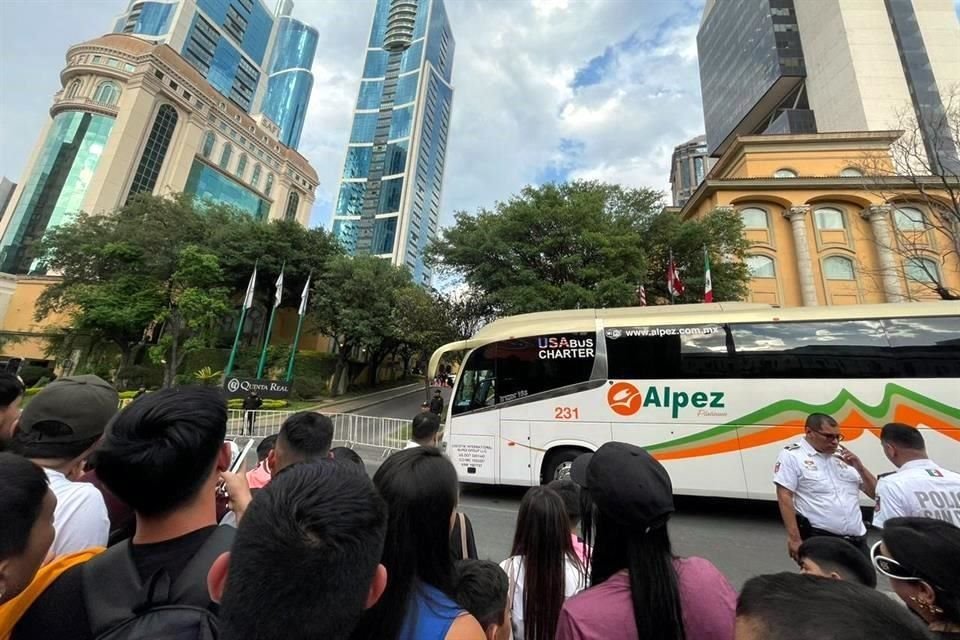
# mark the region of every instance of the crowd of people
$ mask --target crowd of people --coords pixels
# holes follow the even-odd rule
[[[256,468],[233,474],[226,401],[217,389],[189,387],[147,393],[118,412],[116,390],[93,375],[62,378],[47,386],[20,412],[23,387],[14,376],[0,376],[0,448],[0,555],[0,640],[107,640],[169,638],[177,640],[655,640],[960,639],[960,531],[933,499],[960,501],[949,472],[925,458],[920,432],[906,425],[888,424],[881,432],[882,447],[899,471],[878,481],[851,452],[839,446],[841,434],[829,416],[811,415],[802,440],[786,447],[773,472],[791,553],[800,570],[754,577],[738,593],[716,565],[701,557],[679,557],[672,549],[669,525],[676,506],[667,470],[643,448],[615,441],[574,459],[569,479],[530,489],[520,503],[510,555],[500,563],[478,559],[472,524],[460,511],[457,470],[439,448],[440,417],[428,410],[413,420],[409,445],[386,458],[370,479],[363,461],[353,449],[333,447],[333,423],[319,412],[296,413],[258,447]],[[867,549],[862,523],[844,501],[861,490],[879,496],[880,540]],[[876,590],[878,573],[888,581],[901,603]]]

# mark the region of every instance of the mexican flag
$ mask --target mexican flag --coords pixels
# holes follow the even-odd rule
[[[704,302],[707,303],[713,302],[712,279],[709,255],[705,246],[704,248],[704,260],[705,268],[704,291]]]

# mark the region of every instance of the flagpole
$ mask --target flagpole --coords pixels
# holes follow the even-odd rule
[[[236,358],[244,326],[249,303],[252,299],[252,290],[255,286],[256,277],[258,265],[258,260],[257,260],[243,300],[240,318],[235,338],[224,374],[226,377],[230,375],[234,367]]]
[[[262,351],[258,366],[256,378],[261,379],[265,368],[270,341],[276,313],[282,293],[282,283],[284,264],[281,269],[281,273],[278,279],[278,284],[275,301],[272,307]]]
[[[291,350],[288,365],[285,381],[289,383],[292,379],[293,375],[295,360],[304,319],[306,314],[306,302],[312,275],[312,271],[309,275],[302,294],[300,312],[295,336]]]

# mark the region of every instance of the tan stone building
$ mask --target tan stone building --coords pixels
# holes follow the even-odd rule
[[[901,134],[895,130],[874,132],[738,136],[679,212],[685,218],[700,216],[718,208],[732,208],[741,214],[751,246],[747,263],[752,275],[749,300],[786,306],[803,306],[905,301],[938,298],[929,285],[931,274],[953,290],[960,289],[960,262],[949,237],[931,228],[923,220],[932,213],[930,208],[951,202],[935,179],[923,180],[925,195],[918,193],[916,179],[864,176],[864,167],[891,167],[890,146]]]

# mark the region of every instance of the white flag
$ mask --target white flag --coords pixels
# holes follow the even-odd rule
[[[243,308],[248,310],[253,307],[254,295],[256,284],[257,272],[257,268],[255,267],[251,275],[248,285],[243,305]]]
[[[283,290],[283,272],[282,270],[276,282],[276,286],[275,301],[274,308],[280,307]]]
[[[309,292],[310,280],[310,275],[305,284],[302,292],[300,305],[298,314],[300,316],[304,316],[306,312],[307,308],[307,304]]]

